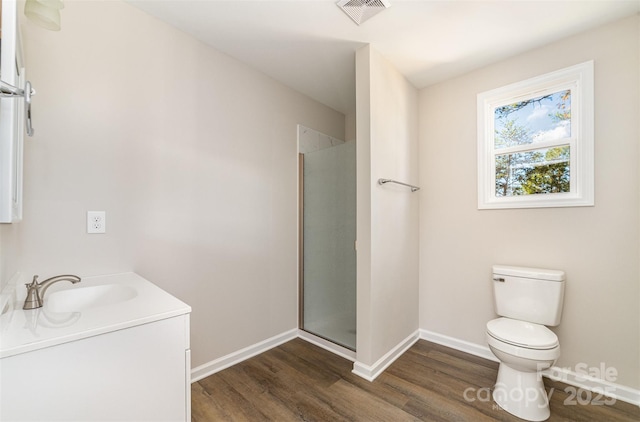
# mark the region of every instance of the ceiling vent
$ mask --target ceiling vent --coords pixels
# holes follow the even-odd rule
[[[387,0],[341,0],[336,3],[355,23],[359,25],[385,9],[391,6],[390,2]]]

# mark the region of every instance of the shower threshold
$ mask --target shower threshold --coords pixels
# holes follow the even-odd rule
[[[300,338],[335,354],[351,361],[355,363],[356,357],[356,351],[351,349],[335,343],[322,337],[312,333],[303,329],[299,329],[299,336]]]

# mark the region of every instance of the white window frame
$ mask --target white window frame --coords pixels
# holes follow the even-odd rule
[[[478,154],[478,209],[484,209],[563,207],[594,206],[594,67],[593,60],[540,76],[481,93],[477,95]],[[499,107],[556,92],[571,88],[571,137],[560,141],[542,142],[515,147],[495,149],[494,145],[495,127],[495,109]],[[569,144],[570,150],[570,192],[507,196],[496,196],[496,173],[495,164],[497,155],[535,150]]]

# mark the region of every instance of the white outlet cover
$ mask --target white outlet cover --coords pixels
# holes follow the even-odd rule
[[[87,233],[92,234],[106,233],[106,211],[87,211]]]

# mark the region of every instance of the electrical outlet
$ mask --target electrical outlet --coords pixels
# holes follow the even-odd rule
[[[87,211],[87,233],[93,234],[102,233],[106,232],[106,211]]]

